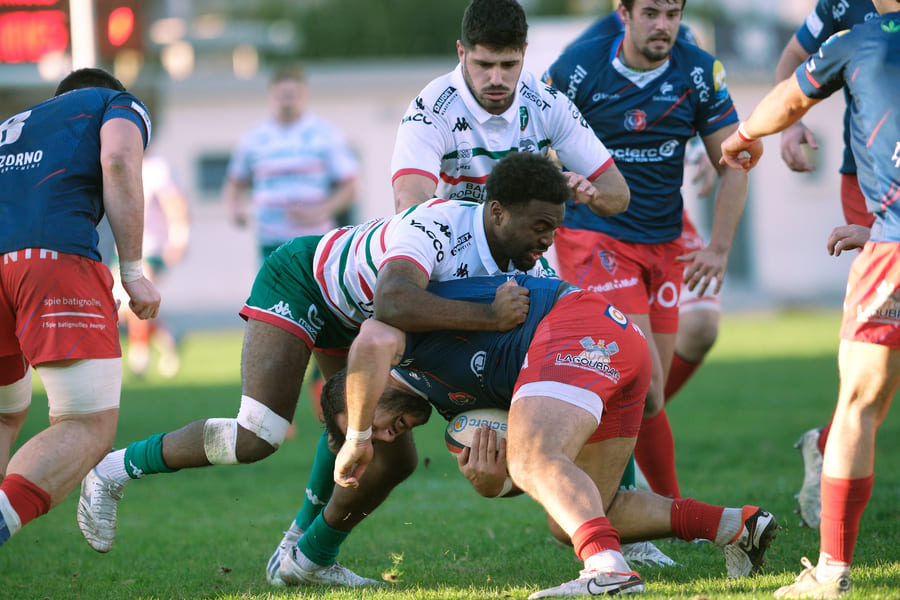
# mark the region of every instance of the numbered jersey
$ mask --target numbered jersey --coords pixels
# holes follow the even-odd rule
[[[726,86],[724,68],[719,61],[694,45],[677,40],[666,63],[651,71],[637,72],[627,68],[618,57],[623,35],[589,39],[568,48],[548,70],[547,80],[573,100],[597,135],[609,148],[631,191],[631,201],[626,212],[612,217],[600,218],[583,204],[568,203],[564,227],[597,231],[622,241],[638,243],[662,243],[677,239],[681,234],[683,162],[686,142],[698,132],[702,138],[738,121],[737,115]]]
[[[313,265],[317,283],[330,307],[348,327],[358,328],[364,319],[373,316],[374,289],[378,271],[388,260],[405,259],[415,262],[434,281],[440,281],[519,272],[509,265],[497,265],[490,252],[483,225],[483,204],[436,199],[416,206],[398,215],[372,220],[361,225],[334,230],[323,237],[317,247]],[[555,275],[542,258],[528,273],[541,278]]]
[[[392,180],[404,174],[419,174],[433,179],[437,183],[436,197],[483,202],[487,177],[495,164],[510,152],[530,152],[546,154],[551,146],[567,169],[593,180],[614,162],[603,143],[595,136],[571,101],[523,69],[513,103],[503,114],[493,115],[480,106],[470,91],[458,66],[453,72],[433,80],[410,104],[399,127],[392,160]]]
[[[104,214],[102,178],[100,163],[100,129],[109,120],[119,117],[133,122],[142,133],[144,148],[150,140],[150,119],[145,107],[131,94],[104,88],[86,88],[72,91],[45,101],[0,123],[0,254],[26,248],[41,248],[83,256],[99,261],[97,225]]]

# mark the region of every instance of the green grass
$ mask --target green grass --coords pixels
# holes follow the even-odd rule
[[[443,445],[439,417],[417,432],[421,468],[345,542],[340,561],[370,578],[392,573],[399,581],[383,592],[268,588],[263,573],[265,562],[299,507],[319,432],[304,396],[298,408],[298,435],[273,456],[255,465],[199,469],[130,483],[121,506],[117,543],[108,555],[95,554],[82,540],[74,518],[77,495],[73,494],[51,513],[29,524],[0,550],[0,599],[288,599],[420,599],[517,598],[575,577],[580,566],[570,549],[558,547],[547,531],[541,509],[526,497],[488,501],[471,490]],[[740,580],[725,579],[721,553],[707,544],[658,542],[682,567],[642,570],[650,598],[771,598],[772,590],[791,581],[800,570],[800,556],[817,556],[818,532],[799,527],[792,499],[803,477],[799,453],[791,447],[803,431],[827,422],[837,391],[836,353],[839,316],[835,312],[751,316],[725,315],[718,342],[707,363],[668,408],[677,443],[677,462],[683,494],[724,505],[758,504],[773,512],[784,527],[769,552],[763,575]],[[184,342],[184,370],[173,380],[125,381],[117,446],[209,416],[235,416],[239,400],[240,332],[189,335]],[[900,521],[896,502],[900,494],[900,426],[895,415],[889,415],[880,433],[875,489],[863,519],[855,556],[852,598],[900,598]],[[37,395],[22,440],[46,424],[46,401]]]

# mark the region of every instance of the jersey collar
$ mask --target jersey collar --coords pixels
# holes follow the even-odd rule
[[[502,269],[498,267],[491,253],[487,239],[484,224],[484,211],[487,209],[485,203],[481,203],[473,213],[473,221],[472,228],[479,255],[486,272],[491,275],[496,275],[501,273]]]
[[[642,89],[664,73],[670,66],[671,57],[667,58],[665,62],[657,68],[647,71],[636,71],[627,67],[619,57],[622,43],[624,38],[624,34],[620,34],[612,45],[611,56],[611,63],[613,67],[618,73],[638,87]]]

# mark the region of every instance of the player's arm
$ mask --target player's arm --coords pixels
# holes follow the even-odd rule
[[[228,211],[229,216],[232,222],[239,227],[244,227],[248,221],[248,216],[247,197],[250,185],[247,181],[239,180],[232,177],[226,178],[223,193],[223,201]]]
[[[121,268],[123,287],[130,297],[129,305],[134,314],[143,320],[157,316],[160,301],[160,296],[154,285],[143,275],[141,269],[144,213],[142,180],[143,142],[142,134],[136,124],[124,118],[114,118],[107,121],[100,129],[100,161],[102,172],[104,208],[115,240]]]
[[[804,143],[813,149],[818,149],[818,145],[815,135],[799,120],[784,130],[781,139],[781,155],[784,162],[791,170],[799,172],[806,172],[815,170],[815,166],[808,161],[802,149]],[[775,73],[775,81],[779,82],[792,78],[795,71],[808,58],[808,54],[801,44],[795,34],[785,47],[776,66]]]
[[[420,204],[432,198],[436,190],[437,184],[435,180],[428,176],[417,173],[408,173],[397,176],[392,183],[395,208],[395,212],[400,213],[415,205]]]
[[[179,188],[170,180],[160,193],[160,204],[166,219],[168,232],[166,246],[163,252],[164,261],[168,265],[174,265],[183,258],[189,240],[190,230],[190,217],[187,200]]]
[[[380,269],[377,277],[374,302],[376,319],[410,332],[450,329],[503,331],[511,329],[525,320],[529,304],[527,288],[519,286],[512,279],[498,287],[495,300],[490,304],[448,299],[426,291],[430,276],[417,264],[410,260],[397,258],[386,262]]]
[[[758,162],[763,152],[763,143],[759,138],[782,131],[802,118],[811,107],[821,101],[807,96],[802,90],[797,80],[797,74],[776,85],[760,102],[754,109],[749,118],[741,124],[741,128],[730,135],[721,145],[721,161],[733,168],[746,171],[753,168]]]
[[[576,202],[585,203],[596,215],[605,217],[620,214],[626,210],[630,201],[630,191],[625,179],[615,164],[611,163],[601,174],[592,181],[580,175],[570,172],[563,172],[567,177],[569,186]]]
[[[367,319],[362,325],[349,350],[346,381],[346,407],[348,435],[337,456],[334,471],[335,482],[344,487],[358,487],[359,480],[373,456],[371,429],[377,404],[387,386],[391,366],[398,364],[405,348],[405,335],[403,331],[374,319]]]
[[[684,271],[684,282],[692,290],[699,286],[699,294],[704,294],[708,289],[717,294],[721,288],[735,234],[743,212],[747,195],[748,179],[746,172],[731,169],[719,164],[722,141],[738,128],[733,124],[724,127],[702,138],[712,164],[716,165],[721,181],[715,198],[714,217],[709,242],[703,249],[681,256],[680,260],[690,261]]]

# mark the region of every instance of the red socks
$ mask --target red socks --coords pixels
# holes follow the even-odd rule
[[[675,467],[675,454],[673,434],[666,414],[664,410],[656,416],[642,421],[634,452],[635,459],[652,490],[658,494],[672,498],[681,498]]]
[[[695,363],[689,362],[680,357],[677,353],[674,353],[672,359],[670,370],[666,382],[664,390],[664,398],[667,403],[683,386],[687,382],[702,363],[701,362]]]
[[[677,499],[673,502],[670,513],[671,525],[676,536],[681,539],[689,541],[699,539],[715,540],[723,512],[725,508],[720,506],[716,506],[703,503],[691,498]]]
[[[572,543],[577,556],[583,560],[601,551],[610,549],[620,552],[620,539],[617,530],[611,525],[606,517],[597,517],[582,524],[572,535]]]
[[[9,474],[0,484],[0,488],[5,493],[10,504],[17,514],[22,526],[34,519],[48,512],[50,508],[51,499],[48,493],[23,477],[17,474]]]
[[[874,476],[856,479],[843,479],[829,477],[823,473],[821,480],[821,522],[820,527],[821,551],[836,560],[850,565],[859,529],[859,524],[863,511],[869,500],[872,491]]]

